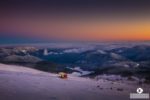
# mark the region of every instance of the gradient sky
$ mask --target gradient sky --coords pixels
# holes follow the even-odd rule
[[[61,40],[66,41],[131,41],[146,40],[150,40],[150,0],[124,0],[126,1],[119,0],[101,0],[103,1],[97,0],[12,0],[5,0],[0,2],[0,43],[14,43],[25,42],[48,41],[54,41],[52,40],[59,41]]]

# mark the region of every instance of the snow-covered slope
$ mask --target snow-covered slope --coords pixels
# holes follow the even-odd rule
[[[68,79],[62,79],[58,78],[57,74],[52,74],[39,71],[33,69],[27,68],[20,66],[8,65],[0,64],[0,100],[121,100],[128,100],[130,92],[134,92],[135,88],[136,90],[137,85],[126,85],[125,83],[115,82],[105,80],[101,79],[98,81],[90,79],[77,77],[69,76]],[[149,90],[145,91],[146,92]]]

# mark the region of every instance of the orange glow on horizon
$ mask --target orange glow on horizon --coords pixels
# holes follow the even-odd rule
[[[124,20],[120,21],[116,20],[108,21],[97,20],[99,19],[92,21],[84,21],[80,20],[80,21],[75,20],[69,21],[71,20],[60,20],[54,19],[56,20],[50,19],[19,19],[13,18],[7,19],[7,18],[2,20],[3,24],[2,23],[0,24],[1,28],[0,31],[12,32],[16,32],[16,33],[12,35],[26,36],[38,38],[49,39],[53,38],[65,40],[93,41],[107,41],[120,40],[129,40],[133,41],[140,40],[150,40],[150,20],[139,20],[133,21],[127,20],[129,21]]]

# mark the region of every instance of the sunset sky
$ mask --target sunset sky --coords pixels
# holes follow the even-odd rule
[[[5,43],[9,42],[11,43],[15,42],[17,43],[22,42],[45,41],[70,41],[137,41],[150,40],[150,4],[149,0],[140,0],[142,1],[134,0],[124,0],[126,1],[118,0],[114,0],[109,1],[109,0],[102,1],[96,0],[98,1],[90,0],[16,0],[12,1],[13,0],[8,0],[4,1],[0,1],[0,43]]]

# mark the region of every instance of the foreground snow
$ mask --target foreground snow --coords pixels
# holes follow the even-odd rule
[[[98,80],[98,81],[86,78],[83,78],[71,76],[67,79],[66,80],[58,78],[57,74],[52,74],[39,71],[32,69],[19,66],[9,65],[0,64],[0,100],[121,100],[129,100],[129,93],[131,92],[135,92],[136,88],[140,86],[133,84],[128,84],[128,85],[124,82],[115,82],[109,81],[102,79]],[[145,86],[144,84],[143,88],[147,88],[146,84]],[[150,90],[146,90],[147,92]]]

